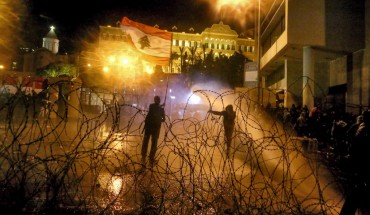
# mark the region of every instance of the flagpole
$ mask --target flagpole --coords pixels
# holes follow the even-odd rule
[[[172,35],[171,33],[170,44],[170,49],[169,64],[169,73],[172,73],[172,57],[171,59],[172,51]],[[168,90],[169,78],[169,74],[167,74],[167,78],[166,89],[165,97],[163,105],[164,107],[166,102]]]
[[[166,85],[166,89],[165,96],[163,104],[164,107],[166,102],[168,90],[169,78],[167,73],[167,78],[166,83],[167,81]]]

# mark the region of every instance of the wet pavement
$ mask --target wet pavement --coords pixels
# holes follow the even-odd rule
[[[251,214],[258,214],[264,210],[277,214],[286,213],[295,214],[304,206],[305,210],[317,212],[324,210],[330,214],[337,214],[340,204],[337,187],[330,187],[331,180],[341,181],[341,173],[338,162],[332,158],[330,151],[318,152],[315,142],[303,147],[305,152],[300,151],[300,140],[270,132],[277,128],[262,130],[257,123],[247,125],[236,134],[231,158],[225,157],[222,130],[214,119],[202,122],[193,119],[173,122],[170,126],[164,126],[161,134],[158,153],[158,164],[153,168],[147,168],[141,172],[140,151],[142,136],[140,127],[143,119],[138,116],[128,127],[107,123],[100,118],[72,121],[57,120],[33,122],[13,128],[11,132],[2,133],[2,153],[12,159],[2,160],[2,175],[14,179],[26,177],[26,181],[18,181],[17,186],[27,187],[26,195],[36,194],[28,204],[22,207],[26,210],[52,211],[57,209],[70,210],[86,210],[92,213],[107,211],[122,213],[138,213],[144,210],[151,210],[171,214],[181,211],[185,213],[197,211],[201,214],[214,214],[224,210],[244,212],[251,210]],[[2,197],[17,189],[4,190]],[[16,174],[7,175],[10,169],[16,169]],[[2,180],[9,188],[11,180]],[[335,199],[335,204],[327,203],[327,199]],[[302,202],[296,203],[297,198]],[[51,204],[50,208],[44,207]]]

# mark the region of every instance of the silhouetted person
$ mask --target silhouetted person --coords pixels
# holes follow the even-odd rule
[[[344,204],[340,213],[340,215],[354,215],[358,209],[361,210],[365,210],[365,214],[370,213],[370,177],[368,171],[368,165],[370,160],[368,155],[370,147],[370,110],[363,112],[363,122],[359,126],[356,132],[355,136],[354,141],[350,150],[350,155],[349,160],[350,164],[349,168],[350,172],[350,190],[347,196]]]
[[[315,138],[317,138],[317,133],[320,123],[321,114],[321,110],[320,105],[316,104],[315,104],[308,113],[309,114],[308,119],[309,136]]]
[[[219,115],[223,116],[223,122],[225,135],[225,139],[227,147],[227,156],[229,157],[230,150],[232,138],[233,133],[235,125],[236,112],[233,110],[233,106],[231,105],[227,105],[224,111],[217,111],[209,110],[209,113],[216,114],[214,115]]]
[[[292,104],[292,105],[289,111],[291,116],[291,123],[294,124],[299,116],[299,114],[296,106],[294,105],[296,104]]]
[[[151,137],[151,143],[152,143],[150,152],[149,157],[149,161],[151,168],[154,164],[156,151],[157,149],[157,143],[159,136],[160,132],[161,124],[165,120],[165,116],[164,109],[162,105],[160,105],[160,97],[155,95],[154,99],[154,103],[150,104],[148,113],[145,119],[144,133],[144,137],[143,141],[141,154],[142,156],[142,164],[145,166],[148,147],[149,140]]]
[[[346,148],[347,148],[345,140],[346,136],[346,132],[348,128],[348,125],[342,117],[339,118],[334,120],[333,123],[331,131],[331,137],[332,135],[334,145],[334,149],[340,160],[343,156],[347,155],[347,151]]]
[[[363,117],[362,115],[358,115],[356,118],[355,124],[354,122],[349,128],[346,133],[346,138],[347,145],[348,147],[347,152],[348,154],[351,150],[351,145],[353,140],[355,139],[357,131],[359,127],[363,121]]]
[[[307,131],[308,127],[307,129],[308,123],[307,125],[307,120],[306,116],[304,112],[301,112],[299,117],[298,117],[294,126],[294,128],[297,132],[298,136],[303,137],[307,136]]]

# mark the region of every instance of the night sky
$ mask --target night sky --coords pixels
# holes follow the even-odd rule
[[[96,36],[97,31],[99,26],[114,25],[117,21],[121,21],[122,17],[125,16],[132,20],[153,26],[158,23],[160,29],[170,30],[175,24],[180,32],[187,31],[191,27],[195,28],[195,32],[201,32],[206,28],[220,21],[220,17],[210,4],[209,1],[193,0],[96,0],[92,1],[82,0],[24,0],[27,5],[29,16],[26,26],[33,26],[33,32],[30,36],[31,42],[36,42],[50,31],[48,26],[54,25],[58,36],[61,41],[60,47],[62,50],[71,51],[77,48],[80,41],[92,42]],[[237,31],[238,26],[234,23],[223,22],[230,25]]]

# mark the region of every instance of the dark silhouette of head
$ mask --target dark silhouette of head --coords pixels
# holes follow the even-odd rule
[[[160,102],[160,97],[159,96],[155,96],[154,98],[154,102],[157,104],[161,103]]]
[[[360,115],[356,117],[356,122],[357,124],[361,124],[363,121],[363,117],[364,116]]]
[[[363,122],[368,125],[369,123],[370,125],[370,110],[365,110],[367,111],[364,111],[362,115],[363,117]]]
[[[227,105],[225,109],[226,111],[231,112],[233,111],[233,106],[231,105]]]

